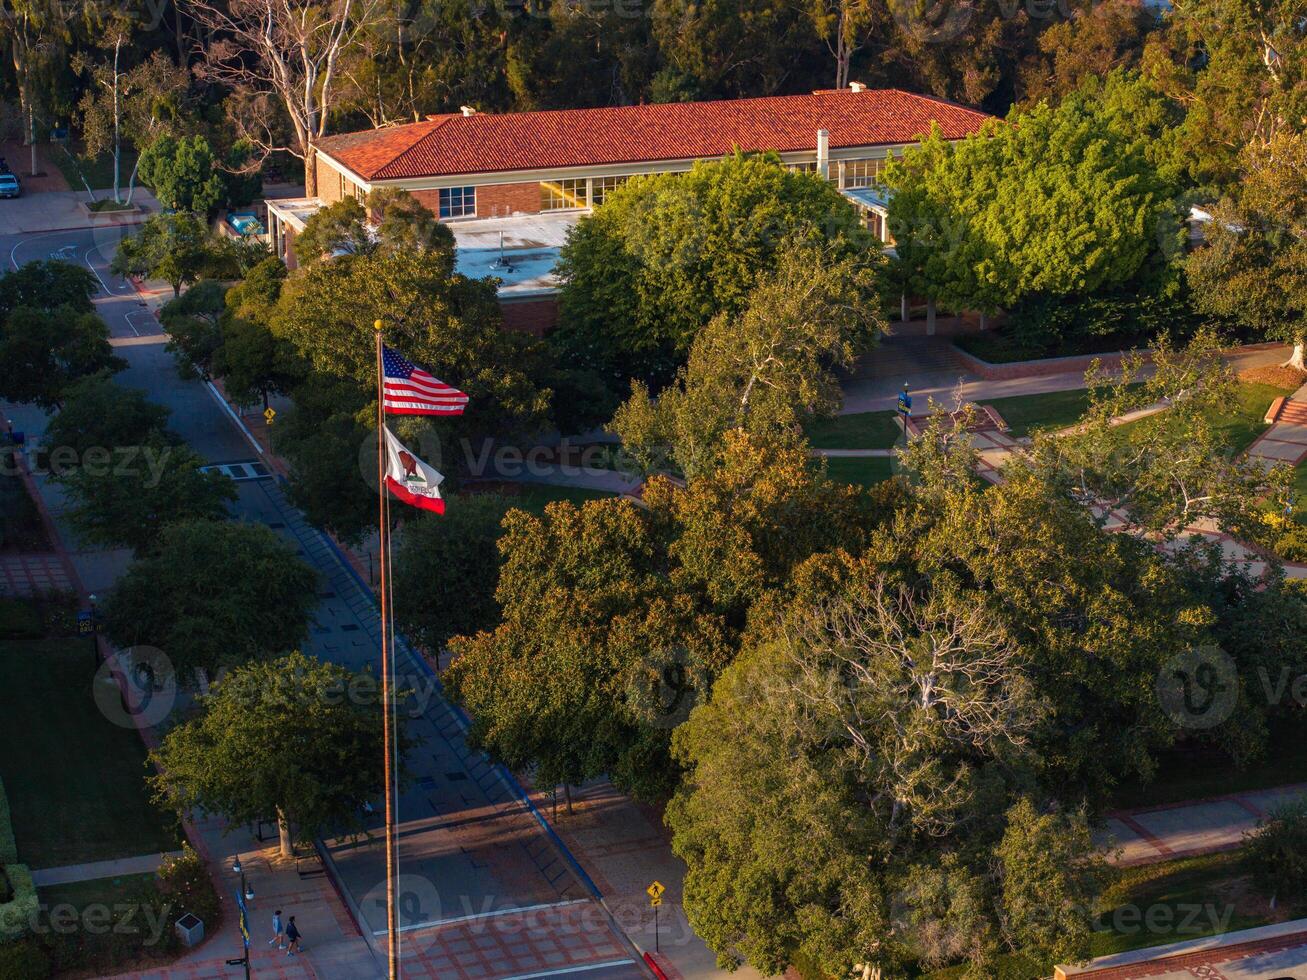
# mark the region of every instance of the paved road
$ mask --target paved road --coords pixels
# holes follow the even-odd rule
[[[633,949],[592,895],[590,887],[517,793],[512,779],[465,743],[462,717],[442,698],[434,678],[413,652],[402,650],[399,684],[413,693],[408,730],[419,742],[406,759],[412,780],[400,800],[402,897],[401,926],[413,965],[421,961],[443,978],[541,976],[556,969],[607,978],[646,976],[632,960]],[[122,229],[88,229],[83,231],[0,236],[0,252],[12,266],[51,257],[89,266],[103,287],[94,300],[118,352],[130,365],[117,378],[122,385],[142,389],[171,410],[170,426],[212,464],[241,464],[256,461],[258,449],[204,384],[179,377],[150,310],[131,285],[107,270]],[[274,527],[320,573],[319,604],[305,649],[354,669],[379,668],[379,618],[370,592],[322,536],[289,504],[276,480],[265,478],[238,481],[237,517]],[[351,909],[375,943],[384,947],[384,912],[376,900],[384,894],[384,854],[379,844],[335,842],[329,848]],[[30,407],[15,409],[16,422],[34,436],[44,429],[44,417]],[[530,909],[531,920],[511,928],[522,909]]]

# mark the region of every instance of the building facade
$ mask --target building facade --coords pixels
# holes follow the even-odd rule
[[[316,148],[317,198],[268,203],[275,252],[294,265],[294,237],[313,210],[350,196],[363,200],[373,188],[404,188],[452,227],[461,254],[465,248],[495,249],[484,237],[489,230],[500,236],[496,268],[507,325],[539,334],[556,320],[556,282],[548,271],[541,275],[541,257],[562,245],[568,227],[634,175],[687,171],[699,160],[719,158],[736,150],[776,152],[787,167],[819,173],[838,187],[858,207],[880,239],[888,243],[884,194],[877,193],[877,177],[887,162],[936,126],[947,140],[975,133],[990,116],[954,103],[892,89],[869,89],[856,83],[845,90],[822,90],[806,95],[735,100],[500,114],[482,113],[468,107],[410,124],[326,137]]]

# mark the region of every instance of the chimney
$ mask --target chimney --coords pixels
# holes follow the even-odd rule
[[[867,87],[864,83],[858,82],[849,82],[849,88],[852,93],[860,93],[866,91]]]
[[[464,117],[470,117],[476,114],[477,112],[476,108],[468,105],[464,105],[459,108]]]
[[[816,136],[816,165],[817,171],[823,179],[829,179],[829,132],[825,129],[818,129]]]

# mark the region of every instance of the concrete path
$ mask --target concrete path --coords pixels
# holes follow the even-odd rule
[[[982,402],[1000,398],[1085,388],[1083,370],[1035,377],[995,380],[980,379],[971,374],[952,348],[949,338],[890,338],[861,358],[862,369],[842,383],[844,398],[841,414],[894,409],[904,382],[909,384],[915,407],[924,409],[931,398],[940,403],[951,405],[959,388],[965,401]],[[1289,349],[1287,345],[1273,348],[1236,349],[1227,358],[1236,372],[1256,367],[1280,364],[1287,358]]]
[[[153,854],[72,865],[40,870],[32,869],[33,881],[39,888],[89,880],[150,873],[158,870],[165,858],[180,856],[184,852],[175,851],[166,853]]]
[[[1248,449],[1248,457],[1263,461],[1269,466],[1282,462],[1294,467],[1307,458],[1307,384],[1303,386],[1286,398],[1276,399],[1265,417],[1271,427],[1260,435]]]
[[[1111,863],[1126,867],[1233,849],[1239,846],[1245,833],[1251,831],[1277,807],[1307,796],[1307,783],[1205,799],[1111,813],[1095,838],[1100,845],[1116,850]]]
[[[0,596],[40,597],[52,593],[65,593],[74,591],[74,584],[62,555],[53,553],[0,554]]]
[[[1307,920],[1298,920],[1098,958],[1082,966],[1057,966],[1053,980],[1141,980],[1146,977],[1152,980],[1286,980],[1307,976]]]
[[[0,200],[0,237],[41,234],[63,230],[97,229],[109,234],[115,228],[139,224],[161,209],[158,202],[147,189],[137,186],[132,203],[140,207],[140,213],[110,213],[91,216],[80,206],[90,198],[85,191],[52,191],[27,194],[15,199]],[[97,192],[97,197],[103,197],[106,192]],[[7,261],[11,256],[7,254],[2,257]]]

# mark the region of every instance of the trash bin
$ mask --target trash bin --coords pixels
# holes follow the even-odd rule
[[[204,923],[192,913],[186,913],[175,923],[175,930],[182,943],[188,947],[193,947],[199,944],[204,938]]]

